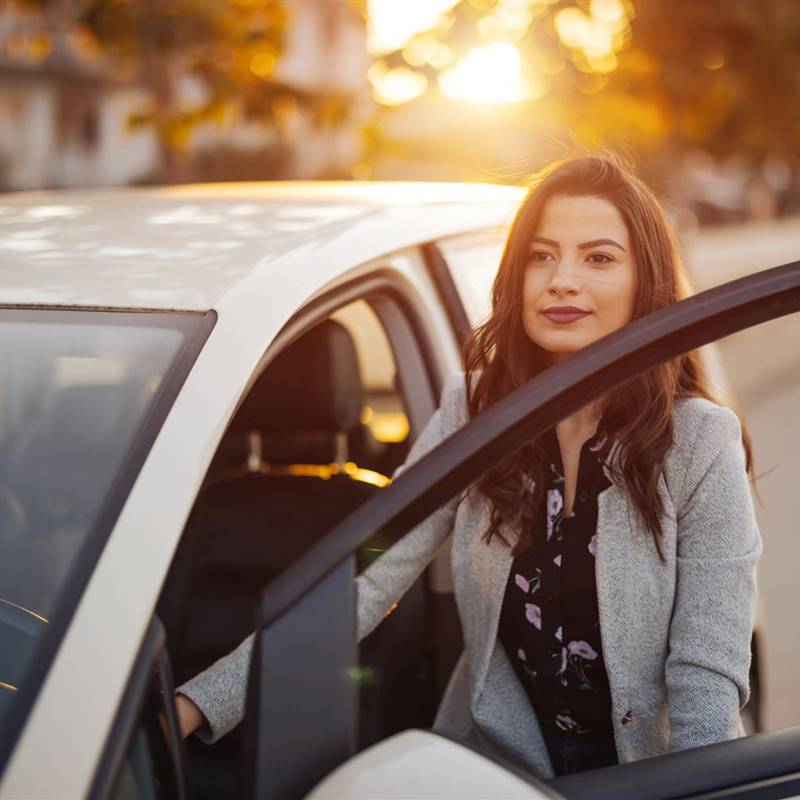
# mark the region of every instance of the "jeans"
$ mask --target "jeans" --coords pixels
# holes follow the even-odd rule
[[[571,733],[560,729],[550,720],[542,719],[539,724],[548,749],[555,775],[562,775],[614,765],[619,763],[613,737],[613,730],[604,735]]]

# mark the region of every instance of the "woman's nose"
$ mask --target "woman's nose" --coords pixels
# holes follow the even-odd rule
[[[572,264],[565,260],[562,260],[553,272],[551,276],[548,288],[552,291],[558,293],[569,291],[579,291],[578,280]]]

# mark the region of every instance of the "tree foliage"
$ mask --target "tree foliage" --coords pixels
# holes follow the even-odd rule
[[[722,158],[735,153],[757,163],[773,154],[796,164],[800,150],[800,47],[800,4],[795,0],[620,0],[630,18],[621,43],[613,52],[613,69],[594,69],[579,48],[566,44],[558,29],[558,15],[567,10],[588,15],[621,3],[617,0],[463,0],[449,12],[449,23],[432,32],[460,58],[492,37],[480,32],[482,20],[504,4],[521,3],[531,9],[531,24],[509,37],[520,51],[528,77],[541,80],[545,91],[528,102],[530,115],[555,122],[590,143],[624,144],[639,151],[679,150],[698,147]],[[390,67],[405,65],[404,50],[381,56]],[[424,65],[413,67],[425,73],[434,88],[441,70]]]

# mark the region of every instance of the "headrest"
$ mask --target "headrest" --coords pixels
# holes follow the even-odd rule
[[[340,324],[332,320],[326,320],[304,334],[276,357],[257,380],[231,423],[231,429],[282,433],[308,431],[335,433],[349,431],[358,426],[364,401],[356,350],[349,332]]]

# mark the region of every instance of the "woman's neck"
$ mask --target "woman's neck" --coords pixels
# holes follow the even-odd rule
[[[556,427],[558,433],[568,438],[579,437],[588,438],[596,432],[603,408],[602,400],[598,400],[583,407],[559,422]]]

